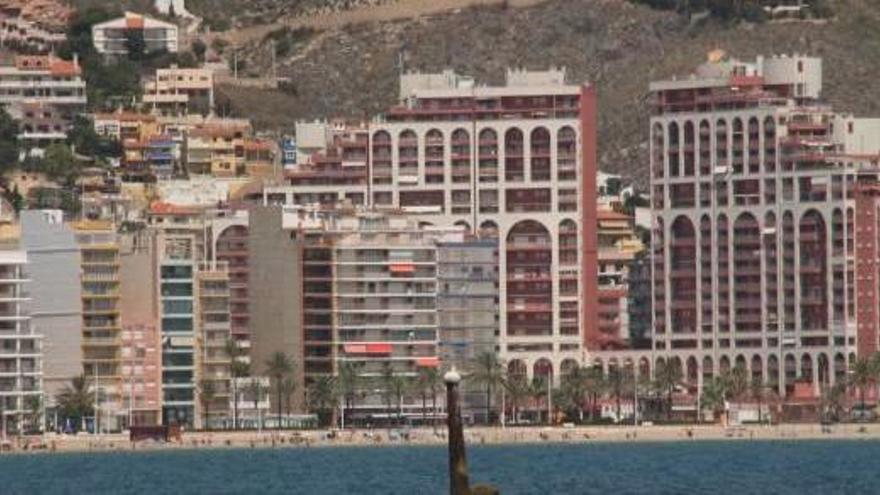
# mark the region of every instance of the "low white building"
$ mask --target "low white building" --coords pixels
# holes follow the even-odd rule
[[[106,55],[124,55],[128,54],[132,41],[141,38],[143,42],[144,53],[166,52],[177,53],[179,45],[179,31],[176,25],[127,11],[123,17],[97,24],[92,27],[93,42],[97,52]]]

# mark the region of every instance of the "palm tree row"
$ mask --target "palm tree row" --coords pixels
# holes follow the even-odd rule
[[[406,396],[421,396],[423,422],[427,423],[428,400],[429,396],[433,412],[432,416],[436,418],[437,404],[437,396],[442,389],[439,371],[432,367],[421,368],[416,376],[397,373],[389,366],[385,367],[380,375],[371,377],[363,376],[358,366],[349,362],[345,362],[340,365],[336,376],[324,375],[317,378],[308,386],[308,409],[318,415],[321,423],[326,425],[336,423],[335,413],[337,406],[341,403],[342,415],[339,422],[342,426],[352,423],[351,413],[356,407],[357,400],[367,395],[369,390],[378,390],[382,398],[386,411],[394,413],[397,423],[401,423],[403,418],[403,404]]]

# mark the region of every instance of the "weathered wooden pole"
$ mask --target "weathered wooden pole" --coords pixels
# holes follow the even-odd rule
[[[447,413],[449,460],[450,495],[470,495],[469,478],[466,457],[462,423],[459,405],[459,396],[458,389],[461,376],[454,368],[444,375],[444,379],[447,390]]]

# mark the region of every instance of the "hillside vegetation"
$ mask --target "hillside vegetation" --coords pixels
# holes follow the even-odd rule
[[[590,81],[597,85],[600,99],[600,163],[604,170],[622,172],[639,181],[646,166],[647,90],[650,80],[690,74],[710,50],[720,48],[737,57],[747,59],[759,54],[805,53],[824,57],[826,98],[840,110],[880,116],[880,83],[880,15],[873,0],[841,0],[834,5],[839,15],[830,22],[761,23],[723,23],[714,19],[691,27],[682,15],[620,0],[552,0],[530,8],[481,7],[411,20],[354,25],[311,35],[309,43],[296,44],[278,71],[292,81],[281,90],[273,91],[221,87],[228,112],[254,119],[259,127],[284,130],[297,120],[337,116],[368,117],[396,102],[399,55],[403,58],[407,70],[437,71],[449,67],[487,82],[500,82],[507,67],[545,68],[549,66],[566,66],[572,82]],[[268,63],[266,40],[249,48],[249,70],[264,73]]]

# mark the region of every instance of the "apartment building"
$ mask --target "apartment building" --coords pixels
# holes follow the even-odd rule
[[[119,247],[115,227],[111,222],[103,221],[82,220],[71,224],[80,248],[82,315],[82,340],[83,372],[97,384],[98,392],[99,426],[103,431],[120,429],[128,417],[122,405],[123,381],[121,366],[122,357],[121,314],[119,302],[120,288],[119,268],[120,264]]]
[[[151,109],[153,113],[165,116],[174,116],[195,113],[206,116],[210,114],[214,107],[213,73],[212,69],[196,68],[181,68],[174,65],[164,69],[157,69],[154,76],[145,80],[143,86],[143,103]]]
[[[633,218],[609,207],[600,207],[597,212],[597,224],[599,283],[598,325],[600,338],[591,343],[600,349],[627,348],[630,344],[630,314],[634,308],[629,308],[630,296],[629,288],[631,267],[636,258],[646,248],[635,233]]]
[[[226,264],[229,277],[229,308],[231,324],[230,328],[231,336],[245,352],[249,348],[250,322],[249,299],[249,257],[248,244],[249,226],[247,210],[236,210],[210,220],[210,226],[212,253],[212,259]],[[245,355],[240,358],[247,362],[249,358]]]
[[[802,55],[761,57],[750,63],[725,59],[716,53],[690,77],[652,83],[651,153],[653,312],[652,353],[618,353],[613,357],[647,373],[662,361],[680,368],[695,395],[708,378],[738,366],[755,378],[776,387],[781,397],[792,396],[796,385],[817,397],[821,387],[843,381],[858,350],[869,352],[873,347],[871,292],[862,286],[853,271],[873,262],[863,256],[871,235],[872,209],[857,210],[857,191],[876,180],[880,121],[837,114],[821,101],[822,60]],[[595,363],[607,367],[610,358],[597,353]]]
[[[161,425],[162,350],[158,311],[159,301],[158,281],[153,260],[155,247],[148,230],[137,230],[119,235],[120,253],[120,279],[126,282],[121,285],[119,302],[122,315],[122,364],[121,369],[124,383],[123,398],[123,408],[128,414],[127,424],[140,426]]]
[[[231,337],[229,273],[225,262],[201,262],[198,266],[198,273],[196,279],[197,310],[196,315],[196,335],[198,351],[194,357],[196,365],[196,379],[198,399],[195,409],[197,427],[208,428],[220,428],[228,418],[231,392],[230,385],[231,374],[230,369],[231,360],[226,348],[228,342]]]
[[[33,150],[42,150],[49,144],[63,140],[72,125],[75,116],[86,109],[86,84],[77,60],[65,61],[50,55],[17,55],[11,60],[0,62],[0,105],[3,105],[13,118],[21,121],[20,138],[27,153]]]
[[[463,242],[465,235],[464,229],[425,227],[407,215],[344,207],[333,210],[310,207],[261,207],[252,211],[250,244],[251,262],[252,360],[259,362],[278,349],[303,358],[302,378],[307,384],[318,376],[337,373],[342,365],[353,365],[361,377],[375,382],[387,375],[416,377],[420,368],[439,366],[438,242]],[[348,415],[351,420],[388,412],[385,397],[365,384],[362,395]],[[404,415],[421,415],[421,402],[407,392],[403,407]],[[494,316],[479,322],[484,325],[494,325]],[[482,261],[478,256],[469,263],[478,267]],[[494,249],[489,249],[489,263],[494,262]],[[491,304],[482,311],[494,311],[493,295]],[[290,284],[290,280],[301,280],[301,285]],[[489,330],[489,338],[494,343],[494,334]],[[288,312],[299,317],[288,318]]]
[[[31,325],[31,319],[22,306],[29,300],[25,286],[29,281],[26,274],[28,259],[27,252],[20,248],[20,228],[13,225],[2,225],[0,229],[0,300],[0,403],[0,423],[5,429],[0,435],[41,429],[42,419],[35,425],[28,417],[34,408],[32,403],[41,401],[43,396],[42,377],[42,338]]]
[[[229,276],[225,263],[209,261],[208,232],[206,222],[207,213],[203,208],[183,207],[155,202],[148,211],[148,223],[154,245],[153,264],[158,283],[159,316],[162,354],[162,424],[183,424],[192,427],[203,427],[206,420],[212,425],[220,423],[228,416],[229,392],[229,358],[225,353],[225,345],[230,336],[229,301]]]
[[[462,370],[468,369],[475,358],[484,353],[495,353],[499,334],[499,304],[498,300],[499,284],[499,255],[497,239],[466,239],[455,242],[441,242],[437,244],[437,271],[438,281],[437,296],[439,356],[444,367],[456,367]],[[465,417],[485,418],[485,391],[483,387],[466,383],[463,392],[462,412]]]
[[[43,336],[43,347],[44,359],[43,372],[44,388],[48,401],[47,405],[53,405],[56,394],[83,372],[83,350],[81,278],[80,248],[70,225],[64,222],[63,212],[59,210],[22,210],[20,214],[21,236],[21,248],[27,252],[30,264],[28,268],[29,296],[21,305],[30,316],[32,326],[38,329]]]
[[[127,141],[143,142],[161,133],[157,117],[153,115],[123,111],[108,113],[95,113],[94,118],[94,130],[100,136],[107,137],[123,143]]]
[[[401,77],[400,104],[368,123],[328,126],[326,146],[286,173],[287,185],[265,187],[263,201],[268,204],[332,204],[343,201],[383,209],[398,209],[439,227],[461,226],[484,237],[496,237],[499,243],[500,354],[518,369],[526,368],[530,374],[558,377],[564,361],[566,369],[583,360],[584,342],[598,335],[595,317],[597,302],[597,276],[595,222],[596,195],[595,90],[591,85],[567,85],[563,69],[538,72],[509,70],[505,86],[487,87],[449,71],[439,74],[406,74]],[[305,150],[310,140],[297,136],[298,147]]]
[[[97,52],[104,55],[117,56],[128,55],[131,48],[137,45],[145,53],[156,53],[160,52],[177,53],[179,46],[179,38],[178,27],[174,24],[161,21],[131,12],[126,12],[123,17],[92,25],[92,37],[94,46]]]

